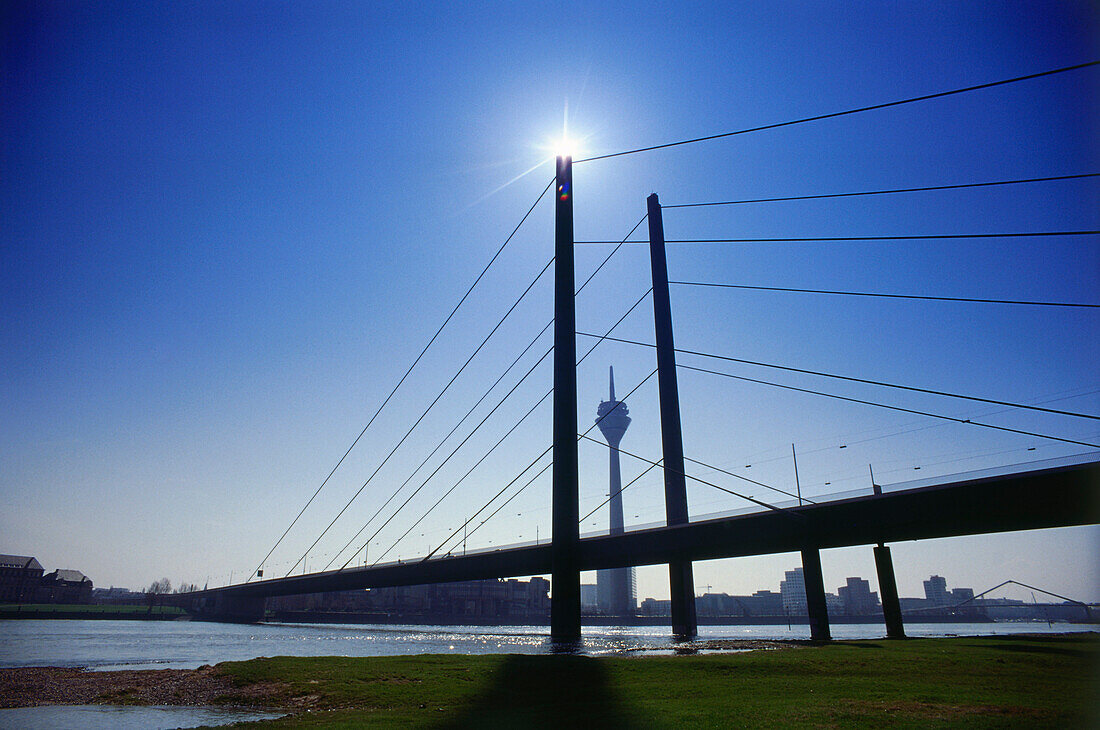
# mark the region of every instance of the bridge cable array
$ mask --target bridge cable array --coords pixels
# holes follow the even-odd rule
[[[411,364],[385,399],[333,468],[276,542],[248,579],[249,581],[263,565],[286,536],[294,525],[328,482],[395,394],[448,324],[510,242],[555,182],[551,179],[516,225],[443,322]]]
[[[367,541],[365,545],[359,548],[359,550],[365,549],[383,527],[385,527],[409,502],[431,478],[433,476],[454,456],[457,452],[476,432],[496,410],[496,409],[500,407],[503,403],[515,390],[533,371],[542,360],[548,355],[550,351],[548,350],[539,361],[536,365],[532,367],[519,383],[518,382],[506,396],[495,406],[493,410],[488,413],[482,420],[460,444],[451,453],[432,473],[425,482],[420,485],[413,493],[386,521],[382,526],[378,528],[375,532]],[[494,446],[490,448],[488,452],[484,454],[481,458],[460,480],[447,491],[433,507],[428,510],[429,514],[439,502],[454,491],[454,490],[464,479],[470,475],[470,473],[488,457],[503,441],[509,435],[544,401],[550,394],[549,391],[543,398],[538,401],[520,420],[520,421],[513,425],[512,429],[509,430],[507,434],[498,441]],[[385,508],[396,494],[405,486],[412,477],[410,476],[409,480],[408,480],[403,484],[398,489],[375,514],[352,538],[336,555],[333,559],[329,561],[328,565],[326,565],[326,570],[337,559],[339,555],[343,553],[344,551],[366,528]],[[616,246],[603,260],[593,271],[588,277],[574,293],[575,296],[580,293],[595,276],[607,263],[611,258],[618,250],[620,246]],[[388,553],[390,549],[396,546],[397,542],[404,538],[409,532],[427,516],[427,513],[421,517],[405,532],[407,533],[397,540],[386,552]],[[646,216],[643,216],[631,229],[627,234],[622,240],[625,241],[629,236],[633,234],[641,224],[645,220]],[[554,320],[552,320],[548,323],[547,323],[527,348],[523,351],[526,352],[543,333],[550,327]],[[639,299],[627,312],[619,321],[620,322],[643,300],[648,293],[648,290],[646,295]],[[340,569],[346,568],[354,557],[354,555],[357,555],[359,551],[357,550],[352,557],[348,559]],[[553,260],[551,258],[551,262],[547,264],[547,268],[544,268],[543,273],[549,267]],[[527,291],[529,291],[531,287],[529,285],[528,290],[524,292],[524,296],[526,295]],[[438,445],[435,450],[431,453],[434,454],[436,450],[440,447]],[[452,433],[457,429],[457,425],[451,432]],[[420,465],[422,466],[426,463],[427,459]],[[354,500],[358,495],[358,492],[352,499]],[[483,400],[485,396],[477,402],[479,403]],[[449,433],[448,436],[444,438],[444,442],[450,435]],[[495,385],[494,382],[494,386],[490,387],[490,392]],[[587,357],[587,354],[590,354],[591,350],[584,356]],[[583,356],[580,362],[583,362],[584,358]],[[432,458],[430,453],[428,459]],[[485,395],[488,396],[488,390]],[[462,420],[465,420],[465,416],[464,416]],[[520,299],[524,298],[521,295]],[[615,326],[619,325],[617,322]],[[593,349],[596,348],[594,344]],[[500,378],[496,381],[499,382]],[[476,408],[477,404],[473,407]],[[443,444],[440,442],[440,446]],[[599,345],[598,341],[596,344]],[[521,353],[521,358],[523,353]],[[469,414],[467,412],[467,417]],[[419,470],[419,466],[417,470]]]
[[[1100,444],[1090,443],[1051,435],[994,425],[982,422],[896,406],[803,388],[730,374],[678,363],[677,367],[704,373],[805,393],[902,412],[987,428],[1012,433],[1094,448],[1100,448]]]
[[[1100,420],[1100,416],[1075,412],[1046,408],[1034,405],[1010,402],[911,386],[896,384],[793,367],[748,360],[680,348],[674,349],[678,353],[797,373],[889,388],[966,400],[1058,415],[1096,420]],[[616,342],[655,349],[653,344],[637,341],[605,336],[603,338]],[[579,336],[598,337],[588,333],[578,332]]]
[[[609,334],[623,322],[626,318],[649,294],[651,290],[647,290],[611,327],[606,334]],[[443,499],[450,495],[462,480],[469,476],[469,471],[460,481],[453,486],[413,524],[418,524],[425,518],[441,503]],[[552,387],[539,400],[520,420],[521,423],[528,416],[554,392]],[[599,345],[604,340],[601,338],[578,360],[577,365],[581,364]],[[505,489],[523,476],[521,475],[532,467],[541,457],[541,454],[536,460],[529,465],[514,479],[506,485]],[[383,556],[395,547],[408,533],[413,528],[411,528],[391,545],[383,555]],[[516,422],[518,423],[499,441],[490,449],[490,453],[509,435],[513,432],[520,422]],[[495,496],[483,507],[477,512],[479,513],[498,497]],[[488,454],[487,454],[477,463],[480,464]],[[375,565],[381,559],[381,555],[375,562]],[[434,554],[434,550],[431,554]]]
[[[535,277],[491,330],[478,345],[472,353],[400,439],[392,448],[363,484],[315,540],[289,571],[287,575],[301,562],[356,499],[434,407],[507,319],[552,264],[551,259]]]
[[[678,363],[679,368],[816,395],[903,412],[1034,437],[1100,449],[1100,444],[1096,444],[1062,437],[1017,429],[939,414],[896,406],[766,381]],[[677,352],[693,355],[809,374],[825,377],[866,383],[888,387],[928,393],[1031,410],[1096,420],[1097,416],[1057,410],[974,397],[864,380],[842,376],[732,358],[676,348]],[[607,337],[611,340],[651,348],[656,345],[634,341]],[[578,332],[580,336],[596,337],[590,334]]]
[[[430,552],[423,560],[428,560],[454,538],[458,532],[466,527],[482,512],[486,509],[541,459],[553,449],[552,445],[545,450],[518,475],[486,502],[464,523],[457,528],[435,549]],[[467,535],[472,534],[520,494],[552,465],[552,460],[519,490],[503,503],[488,517],[480,523]],[[658,371],[654,370],[630,390],[624,399],[631,395],[655,375]],[[578,436],[578,440],[594,429],[607,414],[599,418],[584,434]],[[586,355],[591,353],[595,346]]]

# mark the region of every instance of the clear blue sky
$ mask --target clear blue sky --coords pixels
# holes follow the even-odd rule
[[[588,156],[839,111],[1098,60],[1100,24],[1092,3],[667,3],[627,4],[139,3],[8,4],[4,6],[0,136],[0,551],[36,555],[46,566],[82,569],[100,585],[142,586],[159,577],[216,584],[254,569],[553,175],[548,144],[567,123]],[[622,239],[641,216],[651,191],[666,204],[990,181],[1100,172],[1096,67],[954,97],[575,166],[577,240]],[[748,359],[1094,414],[1100,413],[1100,319],[1093,310],[864,299],[675,287],[672,302],[679,346]],[[798,447],[801,484],[809,495],[868,488],[867,464],[882,483],[1087,452],[1087,447],[963,426],[692,373],[681,373],[686,453],[693,458],[792,489],[791,442]],[[668,252],[673,279],[754,285],[1100,303],[1100,244],[1095,236],[937,241],[680,245]],[[1100,183],[1086,179],[991,188],[665,212],[668,239],[1068,231],[1100,228]],[[286,571],[342,507],[552,255],[552,210],[545,198],[429,353],[268,563],[269,574]],[[1100,599],[1098,527],[898,545],[894,556],[902,595],[917,595],[929,573],[981,590],[1011,577],[1078,598]],[[308,558],[310,569],[328,563],[552,316],[550,281],[545,277]],[[389,555],[412,556],[433,547],[550,444],[550,411],[546,403]],[[1099,444],[1098,421],[1039,415],[729,365],[726,371]],[[388,546],[551,386],[545,362],[370,546],[372,556]],[[578,298],[578,330],[604,332],[649,286],[644,247],[624,247]],[[654,368],[652,352],[604,343],[580,368],[580,421],[590,424],[613,363],[623,396]],[[470,546],[547,537],[550,522],[548,473],[477,533]],[[776,586],[797,555],[696,565],[697,588],[742,593]],[[660,457],[653,381],[627,399],[635,420],[621,446],[649,458]],[[628,524],[661,519],[660,477],[652,471],[624,495]],[[603,501],[607,449],[582,442],[582,514]],[[823,554],[828,589],[852,574],[874,579],[869,547]],[[745,503],[701,485],[690,488],[693,515],[740,508]],[[615,332],[652,341],[648,300]],[[667,575],[651,568],[640,572],[639,596],[667,594]],[[580,282],[610,249],[589,245],[576,252]],[[546,335],[505,382],[509,388],[551,343]],[[489,408],[484,404],[442,451],[445,455]],[[399,503],[434,468],[439,456],[400,494]],[[645,468],[624,457],[624,481]],[[695,471],[738,490],[736,479]]]

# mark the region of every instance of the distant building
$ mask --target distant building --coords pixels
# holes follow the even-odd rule
[[[946,588],[946,579],[937,575],[932,575],[929,580],[923,581],[924,590],[926,599],[932,606],[941,607],[950,605],[951,601],[950,596]]]
[[[73,570],[58,569],[42,577],[35,594],[35,602],[40,603],[67,604],[87,604],[92,602],[93,584],[92,580],[79,571]]]
[[[807,603],[803,568],[799,567],[793,570],[785,572],[785,579],[780,584],[780,591],[784,613],[788,615],[802,616],[807,615]]]
[[[744,599],[741,599],[746,606],[749,615],[776,616],[784,615],[782,594],[767,590],[761,590]]]
[[[671,616],[671,600],[661,600],[650,598],[646,598],[641,602],[640,613],[644,616]]]
[[[44,571],[43,567],[35,558],[30,556],[10,555],[0,554],[0,602],[11,603],[26,603],[33,602]]]
[[[877,593],[870,591],[868,581],[858,577],[847,577],[845,586],[838,587],[838,593],[841,603],[841,611],[844,615],[855,616],[863,616],[882,612]]]
[[[581,606],[582,612],[590,614],[596,613],[598,604],[597,593],[597,584],[581,584]]]

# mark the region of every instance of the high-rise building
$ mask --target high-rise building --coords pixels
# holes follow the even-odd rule
[[[847,615],[870,615],[881,611],[877,593],[870,591],[868,581],[858,577],[847,577],[845,586],[838,587],[839,597],[841,601],[843,613]]]
[[[780,593],[782,597],[783,611],[788,615],[803,616],[807,614],[807,602],[803,569],[800,567],[790,571],[785,571],[785,579],[780,584]]]
[[[951,599],[946,587],[946,579],[937,575],[932,575],[929,580],[923,581],[924,590],[926,599],[934,606],[946,606],[951,603]]]
[[[596,423],[609,444],[609,534],[616,535],[624,532],[619,446],[622,438],[631,422],[626,404],[615,399],[613,367],[609,371],[609,400],[601,402],[598,407]],[[632,616],[636,614],[636,594],[635,571],[633,567],[609,569],[597,571],[597,598],[599,611],[605,615]]]

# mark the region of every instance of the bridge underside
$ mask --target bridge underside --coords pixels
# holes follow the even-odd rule
[[[1095,524],[1100,523],[1100,462],[952,483],[767,512],[736,516],[581,540],[579,544],[579,569],[586,570],[757,555],[967,535]],[[453,557],[326,572],[239,585],[179,596],[182,603],[197,609],[201,601],[213,610],[215,596],[227,606],[248,603],[254,615],[255,604],[247,600],[284,595],[547,574],[552,571],[550,544]],[[207,610],[206,618],[218,618]]]

